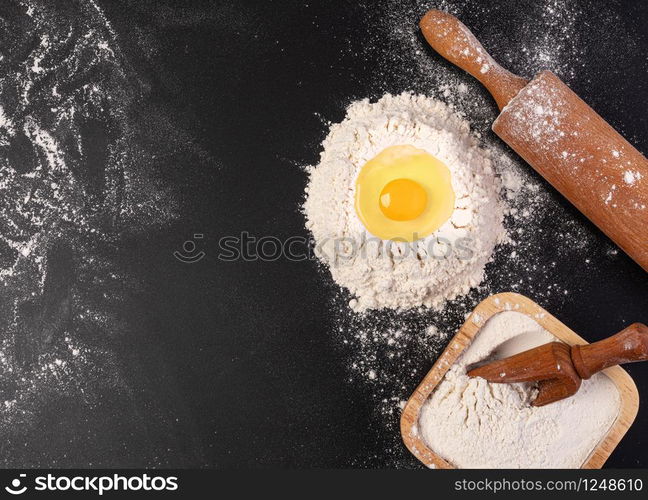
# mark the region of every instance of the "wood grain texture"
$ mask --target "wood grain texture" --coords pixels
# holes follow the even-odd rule
[[[572,351],[572,358],[575,369],[583,379],[587,379],[597,372],[614,365],[648,360],[648,327],[640,323],[634,323],[615,335],[605,339],[586,346],[573,346]]]
[[[505,108],[493,124],[493,131],[500,137],[538,172],[644,269],[648,272],[648,160],[551,72],[545,71],[536,76]]]
[[[569,345],[588,345],[586,341],[530,299],[516,293],[502,293],[490,297],[481,302],[474,310],[409,399],[401,416],[401,435],[406,446],[423,464],[431,468],[450,469],[455,467],[428,447],[421,439],[417,429],[421,408],[452,365],[470,344],[486,321],[499,312],[514,310],[530,317],[559,339]],[[627,431],[636,417],[639,404],[638,390],[628,372],[617,366],[605,369],[603,373],[611,379],[620,392],[620,412],[612,426],[581,467],[588,469],[601,468]]]
[[[501,67],[486,51],[468,28],[455,17],[445,12],[434,9],[427,12],[420,22],[420,28],[427,42],[443,57],[452,63],[466,71],[481,82],[489,91],[496,101],[500,110],[529,82],[525,79],[518,76]]]
[[[477,79],[489,90],[502,112],[493,125],[493,130],[551,184],[644,269],[648,272],[648,160],[550,71],[541,72],[529,83],[498,65],[464,24],[452,15],[438,10],[431,10],[420,21],[421,31],[428,42],[439,54]]]

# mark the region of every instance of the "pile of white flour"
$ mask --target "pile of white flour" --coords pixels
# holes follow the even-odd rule
[[[385,308],[406,309],[422,306],[438,308],[447,301],[465,294],[483,280],[485,266],[491,258],[495,247],[506,239],[503,221],[505,208],[500,198],[501,185],[492,168],[489,152],[479,147],[477,139],[471,134],[469,124],[442,102],[425,96],[404,93],[398,96],[386,95],[375,103],[364,100],[351,104],[344,122],[332,126],[323,146],[320,163],[310,169],[310,177],[304,209],[308,228],[312,233],[316,244],[316,255],[328,266],[335,281],[354,295],[349,306],[358,311]],[[445,163],[450,170],[457,203],[453,215],[438,231],[414,243],[391,242],[380,240],[368,233],[355,213],[354,202],[356,177],[364,164],[389,146],[410,145],[425,150]]]
[[[480,331],[474,341],[453,366],[422,408],[418,429],[423,439],[432,450],[459,468],[577,468],[581,466],[611,426],[619,412],[620,398],[615,385],[606,375],[598,374],[583,382],[579,391],[573,397],[542,407],[533,407],[529,405],[536,391],[531,384],[493,384],[479,378],[468,378],[465,367],[490,357],[503,342],[522,334],[528,342],[519,351],[556,340],[553,336],[532,319],[518,312],[511,311],[500,313],[491,318]],[[529,345],[528,336],[533,337],[533,343]]]

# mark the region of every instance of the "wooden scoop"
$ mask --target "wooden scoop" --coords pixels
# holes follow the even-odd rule
[[[469,377],[480,377],[495,383],[538,382],[538,396],[531,402],[532,406],[542,406],[575,395],[581,384],[581,379],[588,379],[597,372],[615,365],[648,360],[648,327],[640,323],[634,323],[615,335],[592,344],[571,346],[558,342],[549,343],[523,352],[502,360],[495,361],[468,371]]]
[[[550,71],[541,72],[530,82],[509,72],[497,64],[467,28],[454,16],[438,10],[431,10],[421,20],[420,27],[427,41],[440,55],[478,79],[494,97],[501,112],[493,125],[494,132],[501,138],[643,268],[648,272],[648,160]]]

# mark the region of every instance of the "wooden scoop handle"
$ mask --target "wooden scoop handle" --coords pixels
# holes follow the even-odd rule
[[[455,17],[445,12],[436,9],[428,11],[420,22],[420,28],[427,42],[444,58],[466,71],[481,82],[489,91],[495,99],[500,110],[529,82],[525,79],[515,75],[500,66],[495,61],[485,50],[468,28]]]
[[[572,362],[578,374],[584,379],[588,379],[594,374],[608,367],[620,364],[648,360],[648,327],[640,323],[634,323],[612,337],[585,346],[573,346],[571,352]]]

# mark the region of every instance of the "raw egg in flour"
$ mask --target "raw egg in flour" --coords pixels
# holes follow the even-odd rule
[[[361,170],[356,181],[355,200],[355,207],[359,218],[370,233],[384,240],[413,241],[424,237],[434,232],[450,218],[454,209],[455,195],[452,188],[450,171],[445,164],[425,151],[408,145],[389,147],[367,162]]]

